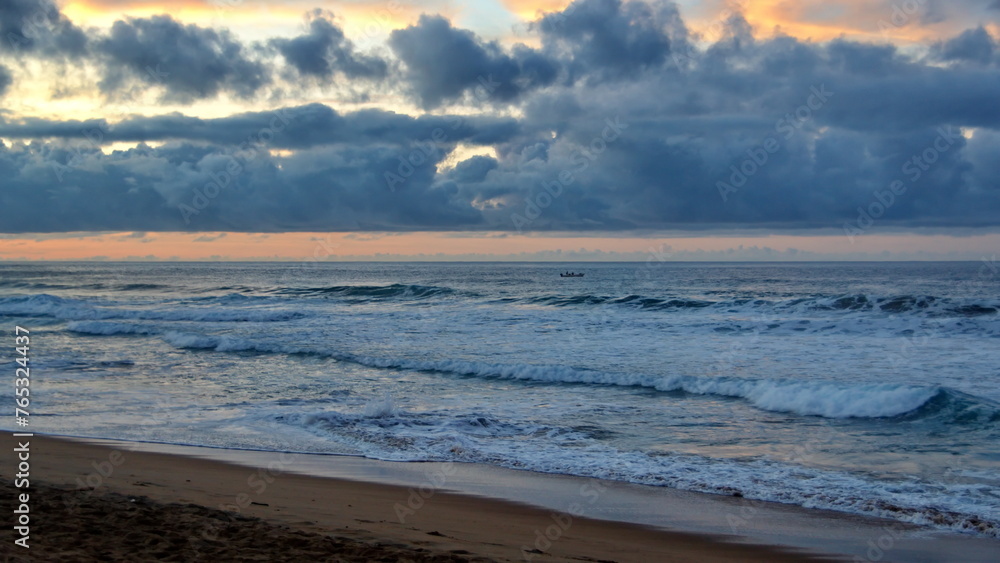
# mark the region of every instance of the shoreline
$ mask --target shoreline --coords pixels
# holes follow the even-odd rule
[[[38,435],[31,438],[31,477],[37,498],[30,558],[59,559],[44,550],[71,549],[73,560],[97,560],[113,545],[119,554],[134,558],[159,558],[129,538],[142,519],[118,517],[120,507],[143,509],[148,524],[170,537],[172,528],[209,530],[200,538],[190,534],[178,540],[223,543],[243,529],[269,530],[279,537],[304,533],[296,542],[312,545],[330,535],[350,549],[339,555],[353,561],[351,553],[374,549],[393,549],[398,560],[597,561],[815,561],[821,559],[779,547],[730,543],[715,537],[557,513],[519,503],[434,489],[422,502],[410,499],[415,490],[399,486],[300,474],[274,465],[274,460],[254,468],[215,460],[128,449],[130,443],[120,442],[121,450],[85,441]],[[62,529],[57,506],[46,506],[44,496],[77,497],[65,505],[77,530],[100,530],[100,535],[75,538],[63,531],[57,546],[46,543],[46,527]],[[9,538],[0,553],[22,558]],[[203,548],[177,545],[177,553]],[[600,494],[598,484],[586,494]],[[8,434],[8,447],[15,438]]]
[[[621,561],[662,560],[665,553],[678,560],[743,560],[794,561],[821,560],[821,554],[836,554],[824,560],[868,560],[947,561],[957,548],[972,561],[992,561],[999,542],[990,539],[934,533],[926,528],[834,512],[670,489],[465,464],[381,462],[360,457],[233,450],[139,442],[36,436],[32,440],[32,477],[47,484],[69,486],[87,497],[113,493],[144,496],[161,503],[189,503],[291,527],[304,533],[331,534],[357,541],[391,542],[413,549],[506,561],[567,561],[582,558]],[[318,509],[331,494],[351,499],[345,506]]]

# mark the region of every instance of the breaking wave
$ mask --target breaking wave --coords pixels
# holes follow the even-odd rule
[[[802,313],[823,311],[840,312],[870,312],[890,315],[911,314],[921,314],[934,317],[977,317],[997,314],[1000,309],[1000,302],[981,302],[932,296],[899,295],[895,296],[874,296],[861,294],[826,296],[780,300],[755,298],[705,299],[682,297],[656,297],[634,294],[623,296],[580,294],[576,295],[548,295],[499,299],[505,303],[518,303],[559,307],[612,305],[644,310],[663,311],[696,311],[701,309],[736,310],[747,312],[777,313],[794,312]]]
[[[731,377],[660,376],[636,374],[610,373],[556,365],[502,364],[449,359],[443,360],[425,360],[398,358],[382,358],[342,352],[255,342],[227,335],[217,336],[171,331],[161,336],[165,341],[179,348],[206,349],[221,352],[244,352],[317,355],[375,368],[438,372],[460,376],[496,378],[553,383],[563,383],[652,388],[659,391],[730,397],[745,400],[762,410],[828,418],[890,418],[916,412],[936,399],[937,412],[944,408],[959,408],[968,411],[970,401],[985,411],[980,412],[990,421],[1000,419],[1000,406],[941,387],[886,383],[853,384],[824,381],[798,381],[783,379],[747,379]]]

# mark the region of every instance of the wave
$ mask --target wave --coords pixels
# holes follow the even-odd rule
[[[160,284],[144,283],[125,283],[121,284],[105,283],[71,284],[61,284],[45,282],[35,282],[12,280],[0,280],[0,287],[4,287],[16,289],[47,290],[104,290],[118,292],[141,291],[149,291],[170,289],[174,286]]]
[[[1000,513],[991,495],[958,483],[930,482],[913,477],[884,481],[853,473],[765,459],[735,460],[669,452],[624,451],[598,443],[576,428],[554,428],[467,413],[444,414],[398,412],[389,418],[331,411],[278,416],[275,421],[295,426],[356,449],[365,457],[394,461],[452,461],[483,464],[552,474],[573,475],[804,506],[865,515],[991,537],[1000,537]],[[811,446],[807,438],[803,438],[804,451]]]
[[[474,410],[409,412],[397,408],[389,396],[366,403],[361,412],[325,411],[273,415],[272,421],[298,428],[349,447],[368,458],[396,461],[452,461],[484,464],[546,473],[574,475],[770,501],[862,514],[994,537],[1000,536],[1000,513],[987,489],[985,495],[963,483],[926,481],[913,476],[883,481],[865,475],[764,458],[734,460],[671,452],[648,452],[621,450],[602,443],[587,427],[555,426],[517,420],[507,420]],[[803,436],[801,452],[808,452],[816,445]]]
[[[947,424],[964,425],[995,424],[1000,422],[1000,403],[951,389],[944,389],[918,408],[903,414],[898,418],[908,421],[923,420]]]
[[[280,304],[289,298],[322,298],[357,303],[401,300],[422,301],[448,297],[468,300],[487,299],[486,303],[579,308],[605,306],[654,312],[744,314],[759,314],[781,318],[800,315],[811,317],[824,312],[835,316],[848,315],[854,318],[864,318],[868,315],[883,317],[979,318],[1000,316],[1000,300],[942,297],[931,295],[882,295],[862,294],[816,295],[806,297],[782,298],[746,295],[723,297],[714,292],[710,297],[698,295],[655,296],[638,294],[610,295],[592,293],[527,295],[491,298],[482,294],[443,286],[396,283],[388,285],[338,285],[322,287],[256,287],[229,285],[188,291],[207,295],[185,299],[187,303],[231,308],[245,304],[248,309],[254,302]],[[61,318],[72,320],[106,318],[148,318],[152,320],[185,320],[185,315],[202,314],[207,316],[203,320],[239,320],[270,320],[276,313],[270,312],[259,318],[247,313],[181,313],[136,311],[117,317],[105,312],[89,312],[95,308],[77,300],[42,293],[29,296],[0,298],[0,314],[47,315],[62,307]],[[165,289],[172,286],[142,283],[112,285],[98,284],[71,286],[33,283],[31,289],[65,289],[82,288],[140,292]],[[277,320],[295,317],[294,313],[280,313]],[[71,310],[70,304],[89,311]]]
[[[519,300],[526,303],[559,306],[617,304],[629,305],[636,308],[662,310],[675,309],[698,309],[719,304],[718,302],[679,298],[667,299],[631,295],[623,297],[612,297],[586,294],[588,295],[563,296],[557,295],[530,297]]]
[[[655,386],[662,391],[682,391],[695,394],[727,396],[746,399],[755,406],[764,410],[834,418],[873,418],[894,417],[916,410],[944,391],[939,387],[893,384],[847,384],[828,382],[801,382],[785,380],[760,380],[729,378],[704,378],[680,376],[668,378]]]
[[[172,331],[162,335],[165,341],[179,348],[206,349],[221,352],[245,352],[317,355],[375,368],[438,372],[461,376],[496,378],[551,383],[565,383],[650,388],[658,391],[729,397],[745,400],[762,410],[828,418],[891,418],[915,412],[937,398],[935,413],[941,409],[940,402],[960,400],[959,393],[942,387],[886,383],[868,384],[821,381],[798,381],[783,379],[749,379],[730,377],[662,376],[602,372],[558,365],[504,364],[457,360],[424,360],[397,358],[382,358],[343,352],[288,346],[276,343],[260,343],[226,335],[216,336]],[[1000,407],[967,395],[962,401],[973,403],[983,409],[989,422],[1000,418]],[[962,408],[968,410],[970,406],[966,403]]]
[[[482,412],[470,412],[460,413],[441,411],[408,412],[396,406],[390,394],[366,403],[360,412],[345,412],[329,410],[283,414],[276,417],[282,422],[300,427],[321,435],[335,435],[339,439],[349,438],[355,446],[375,445],[393,441],[397,446],[406,443],[411,446],[417,441],[427,437],[451,439],[472,438],[515,438],[521,440],[542,435],[550,439],[577,440],[588,438],[588,433],[575,430],[543,425],[531,422],[503,420]],[[413,452],[396,447],[399,461],[415,461],[412,456]],[[364,447],[370,455],[376,451]]]
[[[554,306],[558,307],[579,306],[612,305],[656,311],[673,310],[681,311],[707,309],[776,312],[796,312],[805,313],[810,311],[855,312],[871,312],[891,315],[908,314],[921,314],[938,317],[977,317],[997,314],[1000,309],[1000,302],[981,302],[932,296],[897,295],[893,296],[876,296],[861,294],[803,297],[788,299],[768,299],[748,297],[715,300],[684,297],[656,297],[633,294],[621,296],[586,294],[572,295],[544,295],[501,299],[497,302]]]
[[[219,351],[232,351],[228,348],[223,346],[223,342],[225,342],[228,337],[218,337],[173,331],[163,334],[163,340],[172,345],[179,348],[192,349],[216,349]]]
[[[268,310],[237,308],[211,308],[205,307],[193,308],[155,309],[120,309],[111,307],[97,306],[85,301],[58,297],[46,294],[4,298],[0,299],[0,315],[13,316],[52,317],[63,320],[97,320],[120,319],[167,321],[224,322],[276,322],[292,320],[305,316],[301,312],[282,310]]]
[[[933,316],[954,316],[971,317],[996,314],[999,306],[995,303],[985,304],[932,296],[916,296],[906,295],[879,297],[860,294],[815,299],[810,305],[814,308],[820,310],[874,311],[895,314],[924,311]]]
[[[123,284],[116,287],[113,289],[120,291],[145,291],[165,289],[170,289],[171,286],[161,284],[141,283],[130,283],[128,284]]]
[[[385,418],[397,416],[400,412],[400,410],[389,393],[385,393],[381,399],[374,400],[365,405],[363,412],[365,417],[374,418]]]
[[[339,286],[304,288],[286,287],[273,289],[266,291],[273,294],[299,296],[320,296],[368,299],[372,300],[400,298],[413,299],[425,299],[433,297],[457,294],[456,290],[446,287],[409,284],[392,284],[383,286]]]
[[[234,285],[207,287],[192,289],[189,293],[208,294],[202,297],[191,298],[192,301],[219,301],[245,299],[273,299],[282,297],[344,299],[360,302],[399,299],[412,299],[416,300],[453,295],[463,295],[467,297],[477,297],[477,293],[457,290],[449,287],[397,283],[388,285],[345,285],[310,287],[284,286],[252,286]]]

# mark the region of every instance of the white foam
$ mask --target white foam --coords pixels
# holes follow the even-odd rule
[[[796,504],[801,506],[857,513],[1000,537],[1000,510],[986,490],[970,491],[967,485],[951,483],[930,483],[911,477],[889,480],[873,479],[865,475],[763,459],[720,459],[698,455],[661,452],[624,451],[597,443],[574,431],[498,421],[494,418],[463,413],[438,413],[403,414],[398,424],[386,425],[377,418],[331,412],[286,416],[285,421],[355,449],[366,457],[395,461],[460,461],[550,473],[576,475],[725,495],[739,494],[746,498]],[[469,423],[480,417],[501,431],[482,432],[483,426]],[[545,440],[525,439],[544,431]],[[804,449],[809,449],[808,438],[803,438]]]
[[[383,418],[394,417],[400,412],[393,399],[390,393],[386,393],[379,399],[374,400],[365,405],[363,412],[365,417],[372,418]]]
[[[219,339],[215,337],[190,333],[174,331],[170,331],[162,335],[163,340],[170,344],[179,348],[200,349],[215,349],[219,344]]]
[[[897,416],[917,409],[940,392],[941,388],[898,384],[848,384],[820,381],[800,382],[784,380],[759,380],[722,378],[671,377],[656,385],[657,389],[668,391],[682,390],[690,393],[719,395],[744,398],[759,408],[770,411],[791,412],[803,415],[816,415],[829,418],[867,417],[886,417]]]

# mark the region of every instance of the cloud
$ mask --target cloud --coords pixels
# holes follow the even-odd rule
[[[333,14],[324,10],[316,9],[307,14],[309,33],[290,39],[275,39],[270,42],[281,54],[289,65],[295,68],[300,75],[313,77],[326,81],[338,73],[349,79],[365,78],[378,79],[387,76],[388,64],[380,58],[358,54],[341,29],[333,23]]]
[[[384,143],[320,145],[298,150],[289,156],[277,157],[264,150],[241,151],[229,146],[193,146],[186,144],[169,144],[154,148],[144,145],[107,155],[95,148],[81,147],[72,148],[51,144],[19,145],[0,151],[0,173],[11,174],[0,190],[0,229],[7,232],[93,231],[104,225],[115,231],[242,231],[415,230],[434,224],[439,228],[476,228],[482,217],[458,197],[454,187],[434,185],[436,166],[447,154],[449,149],[426,152],[421,142],[397,139],[395,146]],[[387,184],[386,173],[401,173],[405,181],[393,191]],[[14,202],[45,209],[44,213],[16,213]],[[415,163],[400,169],[403,158]]]
[[[6,119],[0,115],[0,136],[15,139],[61,139],[86,143],[93,147],[118,142],[189,141],[232,147],[264,145],[277,149],[297,149],[323,145],[349,143],[363,145],[374,144],[407,145],[418,142],[449,146],[462,142],[477,145],[489,145],[510,139],[519,134],[520,126],[514,119],[485,116],[412,116],[374,109],[342,114],[321,103],[262,112],[250,112],[223,118],[205,119],[176,114],[146,117],[131,117],[114,124],[101,119],[82,121],[75,120],[59,121],[36,118]],[[199,149],[193,144],[190,149],[192,158]]]
[[[214,235],[205,235],[199,236],[193,239],[193,242],[199,242],[203,243],[208,242],[213,242],[221,239],[226,237],[228,233],[218,233]]]
[[[423,107],[432,108],[459,99],[463,94],[472,93],[480,100],[510,101],[533,89],[551,84],[556,78],[558,70],[556,63],[535,50],[519,44],[509,54],[497,42],[485,42],[470,31],[455,28],[444,17],[422,15],[416,25],[392,32],[388,43],[405,67],[404,78]]]
[[[55,3],[50,0],[4,0],[0,5],[0,53],[6,52],[18,55],[26,53],[37,54],[54,58],[73,58],[85,53],[88,42],[87,35],[60,12]]]
[[[534,25],[541,33],[547,53],[567,59],[573,75],[588,75],[605,80],[635,75],[644,70],[662,65],[671,53],[671,40],[668,34],[671,30],[682,38],[687,32],[674,3],[661,2],[654,5],[636,1],[624,3],[618,0],[577,0],[561,12],[547,14]]]
[[[973,62],[986,65],[999,60],[997,42],[986,29],[981,26],[974,29],[967,30],[956,37],[936,44],[932,48],[932,53],[938,60],[949,61]]]
[[[244,98],[252,95],[271,81],[268,67],[253,57],[252,53],[227,31],[181,24],[166,14],[147,18],[129,18],[114,23],[108,36],[97,39],[95,47],[104,59],[104,76],[99,85],[103,93],[111,95],[127,87],[130,80],[146,86],[162,87],[166,99],[183,102],[214,97],[225,91]]]
[[[486,156],[474,156],[460,163],[449,173],[449,178],[459,184],[468,184],[482,182],[490,171],[498,168],[498,163],[496,159]]]
[[[0,97],[3,97],[13,82],[13,78],[8,68],[0,64]]]
[[[921,50],[844,39],[813,43],[784,35],[757,37],[743,15],[730,16],[713,43],[692,43],[673,3],[578,0],[562,13],[545,15],[535,26],[542,48],[502,47],[433,15],[392,33],[388,45],[399,61],[386,62],[387,78],[398,76],[415,101],[431,110],[417,117],[376,108],[345,112],[317,103],[206,119],[177,113],[131,117],[118,122],[29,118],[0,113],[0,137],[16,141],[0,150],[0,231],[379,231],[531,231],[640,232],[669,229],[699,232],[724,229],[831,230],[879,208],[876,229],[1000,229],[1000,172],[995,155],[1000,153],[1000,78],[995,37],[977,27]],[[185,53],[222,52],[233,39],[224,33],[157,18],[119,22],[139,38],[130,53],[153,52],[127,68],[130,76],[151,63],[185,60]],[[298,73],[324,80],[348,74],[349,60],[362,60],[325,13],[314,13],[307,34],[271,44]],[[163,86],[175,96],[208,97],[224,92],[258,91],[228,70],[208,76],[213,58],[193,60],[188,73]],[[240,57],[254,65],[250,49],[236,45],[236,55],[218,63],[229,70]],[[494,155],[456,160],[460,144]],[[488,101],[461,115],[448,106],[476,100]],[[138,143],[132,149],[103,152],[111,143]],[[146,36],[146,25],[161,30]]]

